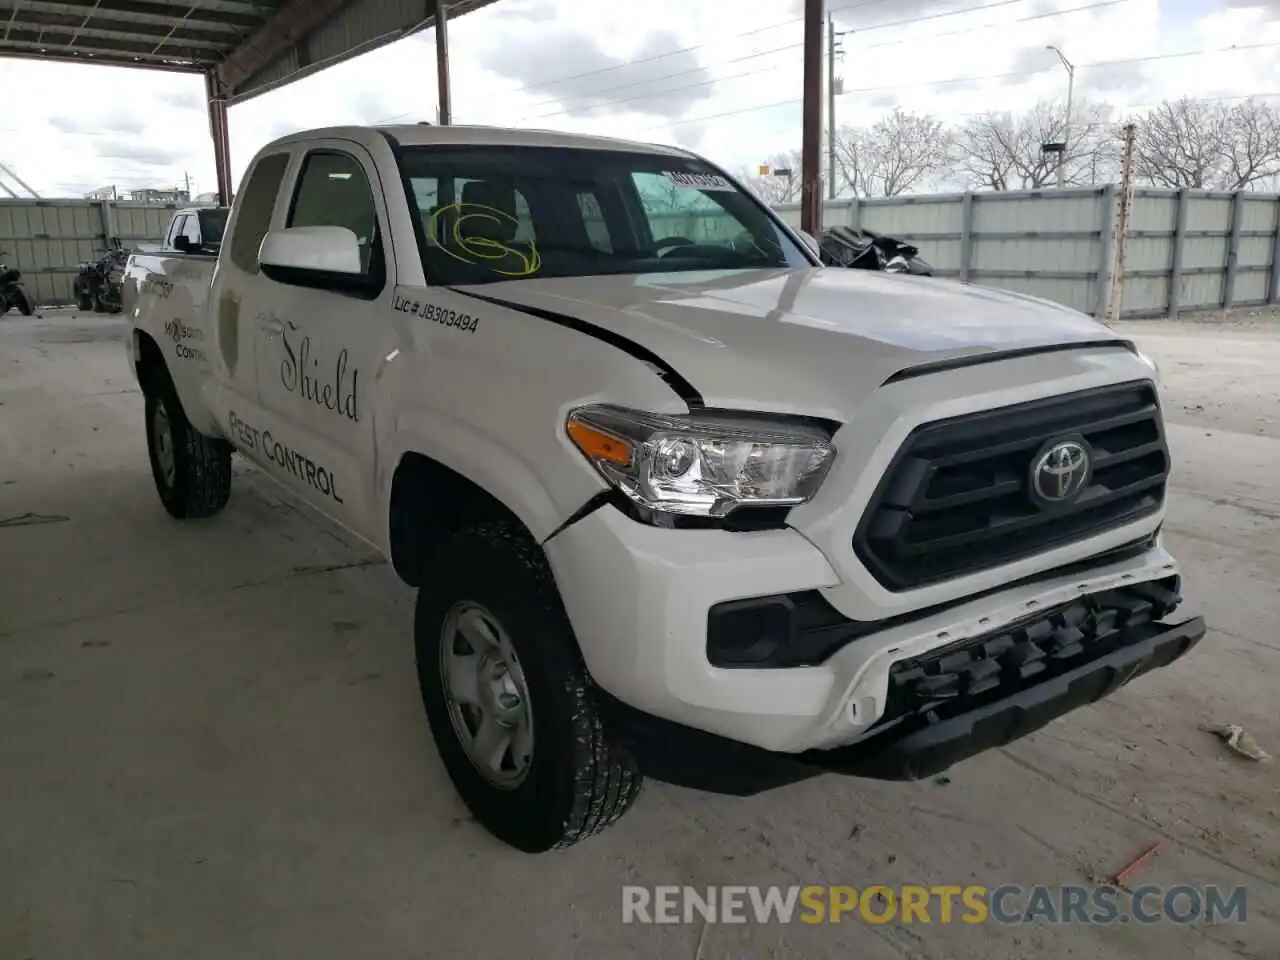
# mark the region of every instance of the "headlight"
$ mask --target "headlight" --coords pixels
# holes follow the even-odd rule
[[[1154,381],[1157,385],[1161,385],[1161,372],[1158,364],[1154,358],[1135,348],[1135,352],[1140,360],[1151,369]]]
[[[666,416],[601,405],[573,409],[566,421],[567,435],[608,482],[643,507],[671,514],[704,517],[723,517],[741,506],[787,506],[805,503],[814,496],[835,455],[825,431],[805,424],[729,415]]]

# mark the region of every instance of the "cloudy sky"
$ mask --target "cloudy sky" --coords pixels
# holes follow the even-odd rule
[[[535,127],[617,135],[682,144],[736,171],[800,144],[802,0],[654,0],[628,5],[587,0],[502,0],[450,24],[455,122]],[[1045,44],[1057,43],[1076,65],[1076,94],[1107,101],[1122,112],[1183,95],[1200,98],[1267,96],[1280,105],[1280,0],[827,0],[845,49],[839,68],[845,91],[836,104],[840,123],[864,124],[897,107],[956,121],[990,110],[1019,110],[1042,98],[1065,95],[1066,73]],[[126,188],[172,185],[189,176],[196,192],[215,189],[201,78],[130,70],[0,59],[0,90],[7,91],[0,117],[0,159],[43,196],[75,196],[110,183]],[[433,37],[428,31],[232,108],[230,126],[235,182],[255,151],[274,137],[312,125],[434,119],[436,96]]]

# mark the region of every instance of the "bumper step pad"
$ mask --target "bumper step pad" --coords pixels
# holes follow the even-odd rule
[[[893,666],[885,714],[864,740],[842,749],[806,752],[801,759],[829,771],[880,779],[909,780],[931,776],[977,753],[1012,742],[1076,708],[1104,698],[1134,678],[1182,657],[1205,635],[1205,623],[1198,617],[1173,625],[1160,622],[1180,602],[1177,578],[1107,591],[1049,611],[993,634],[970,639]]]

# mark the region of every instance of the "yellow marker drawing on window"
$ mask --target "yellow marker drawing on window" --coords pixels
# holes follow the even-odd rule
[[[527,253],[502,241],[483,236],[467,235],[462,225],[467,221],[478,219],[488,220],[502,227],[509,226],[519,228],[519,221],[509,213],[488,205],[465,202],[459,202],[436,209],[430,220],[428,227],[428,240],[443,252],[464,263],[476,265],[484,261],[500,261],[511,257],[521,265],[515,269],[503,269],[492,265],[493,272],[513,278],[527,277],[539,272],[541,265],[541,258],[533,241],[529,240]],[[451,214],[455,220],[450,232],[452,242],[460,253],[440,241],[437,225],[441,218]]]

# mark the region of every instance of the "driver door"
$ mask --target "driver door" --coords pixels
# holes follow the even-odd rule
[[[379,527],[374,492],[375,428],[374,388],[381,366],[399,344],[392,303],[395,273],[383,188],[373,159],[364,149],[348,141],[311,141],[297,160],[281,227],[341,226],[354,232],[359,243],[362,273],[376,283],[366,293],[262,278],[255,307],[257,392],[272,433],[262,439],[269,468],[325,512],[366,538]]]

